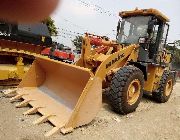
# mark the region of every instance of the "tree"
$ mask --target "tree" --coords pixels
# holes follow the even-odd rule
[[[58,34],[57,27],[55,25],[55,21],[50,17],[47,18],[43,21],[41,22],[47,25],[49,31],[51,36],[56,36]]]
[[[174,60],[173,65],[174,67],[179,69],[180,67],[180,49],[176,48],[175,47],[175,51],[173,57],[174,55]]]
[[[81,36],[75,36],[77,37],[73,40],[72,41],[75,46],[76,46],[76,50],[81,50],[83,37]]]
[[[65,48],[64,44],[58,44],[57,47],[57,49],[62,50],[63,50],[64,46]]]
[[[177,40],[174,42],[177,47],[180,47],[180,40]]]
[[[171,53],[172,51],[173,56],[172,54],[173,60],[173,66],[174,68],[178,68],[179,70],[180,66],[180,49],[178,48],[180,45],[180,40],[178,40],[174,42],[174,46],[167,45],[166,49],[167,48]]]

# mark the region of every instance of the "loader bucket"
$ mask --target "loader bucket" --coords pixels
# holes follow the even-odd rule
[[[23,114],[27,115],[39,112],[43,116],[34,122],[34,124],[39,124],[48,121],[52,123],[55,127],[45,135],[49,136],[59,131],[63,133],[63,134],[71,132],[75,128],[87,124],[93,120],[100,108],[102,103],[102,80],[94,76],[89,69],[83,68],[65,63],[52,60],[48,58],[37,57],[30,69],[18,87],[17,91],[17,95],[10,100],[24,99],[24,100],[15,107],[23,107],[29,105],[33,107]]]

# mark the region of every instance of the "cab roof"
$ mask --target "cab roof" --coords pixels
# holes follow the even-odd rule
[[[136,8],[135,10],[129,11],[123,11],[119,13],[120,17],[122,18],[134,16],[138,16],[142,15],[143,16],[147,16],[151,15],[152,17],[152,15],[156,16],[156,17],[164,22],[169,22],[170,21],[168,17],[167,17],[159,11],[155,9],[149,8],[151,9],[140,9]]]

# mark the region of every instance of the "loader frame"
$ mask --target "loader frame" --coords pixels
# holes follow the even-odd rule
[[[119,42],[109,40],[99,36],[86,33],[82,43],[82,50],[80,59],[73,65],[67,64],[39,56],[37,56],[33,64],[20,84],[15,92],[18,94],[15,97],[11,98],[11,101],[22,99],[20,103],[15,106],[18,107],[24,107],[28,105],[32,105],[32,108],[23,114],[27,115],[39,112],[43,116],[34,122],[34,124],[38,124],[50,121],[55,127],[45,135],[48,136],[60,131],[64,134],[71,132],[76,128],[90,123],[96,115],[101,107],[102,103],[102,89],[109,87],[109,92],[111,92],[111,103],[117,102],[114,105],[118,113],[126,114],[135,111],[143,95],[143,90],[149,93],[155,93],[159,88],[160,92],[156,97],[160,99],[161,103],[167,101],[172,91],[172,87],[173,79],[172,79],[170,66],[171,60],[171,54],[160,46],[162,44],[160,40],[163,36],[164,26],[168,19],[158,11],[153,9],[148,9],[140,10],[136,9],[135,11],[126,11],[120,14],[121,18],[144,16],[150,16],[153,22],[149,22],[147,29],[148,36],[143,37],[143,42],[134,42],[130,44]],[[155,49],[153,57],[149,54],[151,47],[151,42],[152,34],[154,34],[154,26],[158,23],[159,25],[156,41],[153,45]],[[169,84],[168,98],[161,100],[162,91],[167,83]],[[127,95],[137,93],[134,101],[127,105]],[[93,38],[102,40],[100,42],[93,41]],[[168,32],[165,39],[165,44],[167,39]],[[118,24],[118,28],[123,27]],[[9,92],[7,95],[11,94],[13,92]],[[125,105],[129,106],[126,108],[123,106]],[[165,85],[161,85],[162,82]]]

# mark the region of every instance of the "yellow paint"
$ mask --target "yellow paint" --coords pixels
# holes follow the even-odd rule
[[[45,42],[45,38],[47,37],[42,36],[42,37],[41,41],[44,42]]]
[[[140,95],[141,89],[142,88],[141,85],[140,81],[137,79],[134,80],[129,84],[128,91],[127,101],[129,105],[132,105],[136,103]]]
[[[27,72],[29,68],[30,67],[25,66],[27,67],[24,66],[23,59],[22,57],[18,57],[17,59],[18,61],[16,65],[8,64],[1,64],[0,67],[0,80],[16,79],[22,79],[24,76],[25,72]]]
[[[76,65],[79,66],[91,69],[93,72],[94,68],[97,68],[95,72],[94,70],[94,74],[102,79],[104,79],[107,74],[108,74],[110,70],[119,68],[123,66],[129,64],[126,62],[130,61],[132,61],[136,62],[138,57],[139,47],[139,45],[131,45],[124,47],[116,43],[113,44],[111,41],[107,42],[106,43],[107,46],[110,46],[108,53],[104,54],[97,54],[92,48],[90,44],[90,40],[88,36],[86,35],[83,40],[82,51],[81,58],[77,61]],[[112,53],[115,48],[119,50],[114,53]],[[119,57],[123,57],[121,58],[119,60]]]
[[[17,72],[16,72],[18,76],[18,79],[22,79],[25,73],[24,67],[23,58],[22,57],[18,57],[18,61],[16,65],[17,68]]]
[[[141,10],[137,9],[130,11],[126,11],[120,12],[119,16],[120,15],[123,19],[123,17],[128,17],[141,15],[144,16],[142,15],[146,16],[150,15],[154,15],[159,18],[165,22],[169,22],[170,21],[168,17],[167,17],[159,11],[155,9],[149,8],[151,9],[139,9]]]
[[[148,79],[145,83],[144,88],[145,91],[152,92],[156,90],[159,86],[159,83],[163,74],[164,70],[162,67],[155,66],[151,65],[149,65],[148,68],[148,76],[147,80]]]

